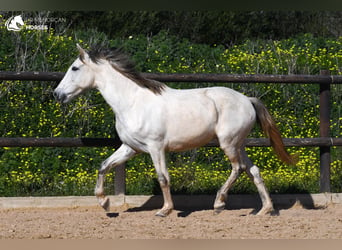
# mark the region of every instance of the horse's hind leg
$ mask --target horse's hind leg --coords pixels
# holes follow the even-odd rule
[[[228,192],[231,187],[237,179],[241,173],[243,171],[244,167],[241,161],[240,153],[239,152],[236,148],[228,147],[225,148],[221,146],[231,162],[232,166],[232,171],[229,177],[222,187],[218,190],[216,198],[214,204],[214,213],[217,214],[224,210]]]
[[[110,157],[103,162],[100,169],[99,169],[97,181],[95,189],[95,194],[98,199],[100,205],[107,211],[109,210],[110,204],[108,197],[105,196],[104,191],[104,182],[106,173],[112,168],[125,162],[136,154],[136,151],[135,151],[127,145],[123,144],[120,148],[113,153]]]
[[[258,215],[262,215],[270,213],[274,210],[273,207],[272,201],[269,195],[268,191],[260,174],[259,168],[253,164],[247,156],[246,152],[243,149],[242,154],[243,158],[246,163],[246,171],[248,175],[253,181],[256,186],[262,202],[262,206],[261,210],[256,214]]]
[[[218,191],[214,205],[214,213],[220,213],[224,209],[228,191],[240,175],[242,171],[246,171],[248,175],[253,181],[256,186],[262,201],[262,209],[256,215],[261,215],[273,212],[273,205],[270,197],[266,187],[260,175],[260,172],[257,166],[253,165],[242,146],[240,150],[236,147],[227,147],[225,148],[221,146],[226,154],[230,160],[232,165],[232,170],[231,174],[225,184]]]

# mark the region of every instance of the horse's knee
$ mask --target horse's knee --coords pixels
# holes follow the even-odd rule
[[[163,174],[159,174],[161,175],[158,175],[158,181],[160,184],[160,186],[164,187],[169,185],[169,181]]]
[[[253,166],[247,169],[247,173],[250,177],[251,178],[252,178],[255,184],[263,183],[263,180],[260,174],[260,171],[258,167],[254,165]]]
[[[258,167],[254,165],[250,167],[249,170],[250,174],[254,177],[259,177],[260,175],[260,171]]]

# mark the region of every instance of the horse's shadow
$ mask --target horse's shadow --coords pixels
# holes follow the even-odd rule
[[[115,218],[119,216],[119,213],[117,212],[107,212],[106,215],[108,218]]]
[[[204,210],[213,210],[213,206],[215,198],[215,195],[174,195],[173,198],[175,209],[180,212],[176,213],[178,217],[186,217],[194,212]],[[326,207],[323,205],[315,204],[311,194],[307,193],[301,194],[270,195],[274,206],[274,210],[270,215],[276,216],[280,215],[281,210],[286,210],[291,208],[296,205],[300,205],[303,209],[321,209]],[[257,194],[247,195],[234,195],[229,195],[226,204],[226,210],[253,209],[249,214],[255,214],[261,209],[262,205],[260,198]],[[138,207],[129,208],[124,212],[129,212],[150,211],[161,208],[163,204],[163,200],[162,196],[157,195],[149,198],[145,203]],[[240,216],[246,216],[248,214],[244,214]],[[118,216],[110,216],[114,218]]]

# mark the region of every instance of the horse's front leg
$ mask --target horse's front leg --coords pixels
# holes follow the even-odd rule
[[[164,201],[164,204],[161,210],[159,210],[156,214],[156,216],[165,217],[171,213],[174,207],[171,195],[170,188],[170,179],[168,171],[166,166],[165,159],[165,151],[161,150],[157,152],[151,152],[151,157],[155,167],[162,192]]]
[[[101,168],[99,169],[97,181],[95,189],[95,194],[98,199],[99,204],[107,211],[108,211],[110,207],[110,203],[109,198],[105,196],[104,190],[104,186],[105,176],[110,170],[111,169],[116,166],[122,164],[132,157],[137,154],[137,152],[128,146],[124,144],[123,145],[101,164]]]

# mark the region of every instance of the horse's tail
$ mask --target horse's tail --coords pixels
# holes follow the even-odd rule
[[[285,163],[287,164],[294,165],[296,164],[298,160],[296,156],[293,156],[289,154],[286,150],[279,131],[274,120],[269,112],[262,102],[259,99],[255,98],[250,98],[250,100],[253,105],[256,112],[257,118],[257,120],[266,136],[270,139],[271,146],[273,147],[275,152],[280,159]]]

